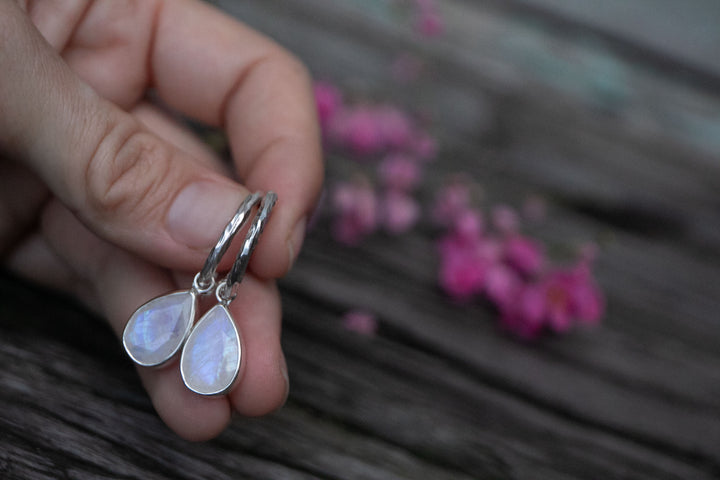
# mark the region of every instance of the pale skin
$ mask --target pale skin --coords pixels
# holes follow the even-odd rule
[[[321,151],[309,76],[301,64],[272,41],[198,0],[0,0],[0,249],[6,266],[24,277],[70,292],[106,318],[119,336],[133,311],[152,297],[188,287],[226,223],[248,191],[274,190],[280,197],[231,310],[244,337],[246,365],[241,380],[227,397],[201,397],[184,388],[176,362],[160,369],[137,369],[160,417],[182,438],[201,441],[218,435],[228,424],[233,412],[252,417],[272,412],[284,403],[288,390],[287,372],[280,344],[281,308],[275,281],[290,269],[301,246],[306,218],[311,212],[322,184]],[[232,148],[233,173],[170,115],[146,98],[149,89],[171,110],[225,130]],[[236,252],[230,250],[220,268],[226,271]]]

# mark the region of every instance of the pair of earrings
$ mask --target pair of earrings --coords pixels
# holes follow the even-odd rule
[[[242,339],[228,308],[236,295],[235,288],[242,279],[258,239],[277,200],[277,195],[269,191],[264,197],[231,270],[223,280],[218,283],[215,277],[220,260],[229,247],[235,235],[247,221],[250,213],[260,201],[262,195],[254,193],[246,197],[225,229],[206,261],[201,271],[195,276],[190,289],[171,293],[152,299],[137,309],[130,318],[123,333],[123,344],[127,353],[134,362],[145,367],[156,367],[165,364],[181,350],[180,368],[183,381],[190,390],[201,395],[221,395],[229,392],[239,373],[242,359]],[[218,302],[194,325],[199,296],[214,292]]]

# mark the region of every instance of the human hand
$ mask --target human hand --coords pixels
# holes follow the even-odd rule
[[[0,249],[9,268],[31,279],[69,291],[104,315],[119,335],[133,311],[151,298],[178,289],[187,289],[226,224],[247,192],[258,190],[277,192],[280,198],[230,310],[243,333],[246,364],[243,380],[225,397],[200,397],[184,387],[176,363],[161,369],[139,369],[140,376],[160,416],[178,435],[195,441],[216,437],[228,423],[233,410],[252,417],[278,409],[287,396],[287,375],[280,345],[280,302],[274,279],[288,272],[302,244],[305,220],[316,199],[322,180],[321,152],[309,79],[303,67],[276,44],[197,0],[97,1],[0,1],[0,227]],[[172,117],[145,98],[150,87],[168,108],[226,130],[232,151],[234,169],[242,184],[234,182],[223,164]],[[220,268],[228,268],[234,254],[229,252]]]

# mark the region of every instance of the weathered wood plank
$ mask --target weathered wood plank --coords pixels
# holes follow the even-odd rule
[[[577,339],[572,351],[556,357],[544,350],[525,349],[497,336],[491,327],[488,314],[479,309],[454,308],[446,305],[440,295],[428,295],[429,284],[416,285],[399,271],[396,275],[377,275],[373,253],[379,247],[370,243],[366,249],[345,255],[337,249],[309,250],[314,265],[305,264],[292,278],[294,286],[304,294],[346,305],[371,305],[384,315],[384,319],[423,347],[477,370],[478,374],[515,387],[546,408],[557,408],[583,422],[637,436],[640,441],[663,444],[684,453],[699,452],[709,458],[718,458],[717,443],[706,439],[720,439],[719,404],[711,395],[720,385],[717,373],[704,367],[703,360],[717,360],[706,353],[693,362],[693,352],[685,352],[683,369],[673,368],[672,350],[666,350],[677,338],[670,337],[664,341],[651,333],[641,344],[648,350],[647,342],[656,342],[648,353],[638,351],[636,331],[614,333],[612,324],[602,331],[593,332],[586,341]],[[692,378],[694,387],[688,392],[682,382],[675,387],[671,379],[689,373],[688,363],[695,365]],[[601,359],[586,358],[580,346],[588,342],[604,353]],[[633,322],[633,316],[625,316],[622,307],[612,311],[614,323]],[[596,362],[604,366],[602,371],[575,367],[574,358],[582,362]],[[612,355],[619,359],[615,364],[626,368],[606,373],[613,367],[602,362]],[[642,363],[652,374],[636,367],[637,357],[650,357]],[[343,264],[344,268],[329,268],[325,262]],[[616,298],[610,295],[611,307]],[[390,241],[381,243],[386,248]],[[664,399],[662,392],[670,393]],[[408,257],[409,262],[418,257]]]
[[[717,20],[720,16],[720,9],[717,2],[710,0],[693,0],[679,4],[671,0],[637,0],[630,2],[619,0],[606,0],[602,2],[578,2],[570,0],[516,0],[515,4],[531,6],[541,12],[546,12],[576,22],[586,28],[591,26],[602,32],[612,35],[628,43],[638,44],[648,50],[658,51],[680,63],[691,63],[699,69],[706,70],[720,77],[720,63],[717,56],[717,47],[720,43],[720,32],[717,28]]]
[[[0,352],[3,364],[12,366],[1,375],[4,408],[0,413],[0,431],[14,434],[3,438],[12,449],[3,449],[6,471],[11,479],[18,460],[42,447],[44,462],[33,462],[33,468],[53,479],[62,471],[70,478],[235,478],[406,478],[423,478],[423,473],[432,472],[432,478],[485,478],[593,478],[600,473],[612,477],[632,472],[632,478],[711,478],[702,468],[657,448],[567,416],[561,408],[546,406],[507,379],[496,379],[432,349],[423,347],[383,318],[381,339],[369,340],[341,331],[332,308],[319,315],[317,300],[286,290],[287,327],[285,343],[294,385],[289,408],[269,419],[240,421],[216,442],[192,446],[173,437],[154,416],[118,346],[108,331],[89,318],[68,322],[63,314],[56,328],[84,328],[96,337],[97,346],[68,344],[50,336],[24,337],[19,333],[35,333],[45,320],[44,311],[27,306],[29,321],[4,338]],[[46,307],[65,313],[61,302],[50,301]],[[114,355],[86,354],[98,347]],[[504,357],[514,356],[513,345],[508,343]]]
[[[538,11],[536,24],[495,2],[442,1],[449,28],[443,40],[430,42],[417,38],[387,2],[262,1],[215,2],[289,46],[320,76],[339,81],[357,95],[389,100],[430,112],[443,150],[420,196],[429,199],[433,185],[446,173],[464,169],[482,181],[489,199],[518,203],[527,192],[540,193],[550,201],[550,220],[531,231],[558,251],[594,237],[603,247],[596,273],[608,296],[608,317],[601,328],[527,347],[497,332],[492,313],[485,305],[454,306],[436,289],[433,230],[424,225],[413,234],[397,238],[376,236],[355,250],[332,243],[324,221],[311,233],[296,270],[283,281],[285,320],[284,344],[293,385],[287,408],[265,419],[238,419],[218,440],[198,445],[179,440],[158,420],[117,340],[99,320],[65,300],[0,273],[0,476],[4,478],[218,478],[435,479],[500,478],[566,479],[577,478],[703,479],[720,477],[720,238],[717,194],[720,180],[720,92],[656,74],[652,67],[600,42],[588,42],[580,28],[564,33],[542,27],[543,11]],[[342,329],[339,314],[355,306],[371,306],[381,319],[378,336],[368,339]],[[411,86],[392,83],[389,67],[398,54],[409,51],[425,58],[428,72]],[[333,158],[329,175],[342,175],[345,167]]]

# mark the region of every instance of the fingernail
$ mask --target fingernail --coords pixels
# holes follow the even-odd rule
[[[244,197],[244,193],[239,189],[230,185],[209,181],[199,181],[188,185],[177,196],[170,209],[166,220],[169,233],[175,241],[194,249],[206,249],[214,245],[226,224],[235,212]]]
[[[297,222],[288,238],[287,243],[289,256],[288,271],[292,267],[302,246],[305,235],[307,220],[306,216]]]

